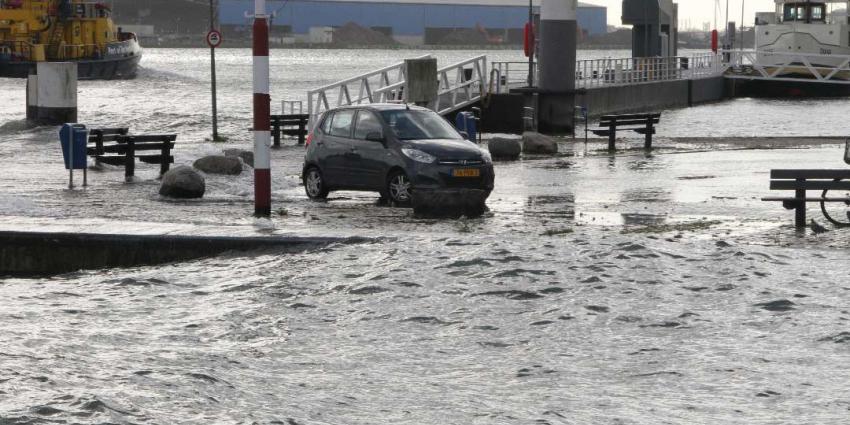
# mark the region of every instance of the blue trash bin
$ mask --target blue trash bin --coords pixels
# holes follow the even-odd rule
[[[63,125],[60,131],[60,141],[63,153],[65,168],[69,170],[74,169],[86,169],[87,165],[87,144],[88,132],[85,125],[68,123]]]
[[[475,141],[477,140],[477,123],[475,117],[473,113],[468,111],[457,113],[455,121],[455,125],[458,130],[459,131],[467,133],[468,137],[468,140]]]

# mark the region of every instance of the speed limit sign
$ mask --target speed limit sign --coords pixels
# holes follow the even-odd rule
[[[220,32],[216,30],[210,30],[206,37],[207,44],[212,48],[216,48],[220,46],[222,42],[222,36]]]

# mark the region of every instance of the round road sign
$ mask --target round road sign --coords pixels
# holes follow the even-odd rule
[[[216,48],[220,46],[222,42],[222,36],[220,32],[216,30],[210,30],[206,37],[207,44],[212,48]]]

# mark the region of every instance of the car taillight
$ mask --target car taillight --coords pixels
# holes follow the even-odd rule
[[[313,136],[313,132],[309,133],[305,141],[305,148],[310,146]]]

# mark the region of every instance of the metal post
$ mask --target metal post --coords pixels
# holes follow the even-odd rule
[[[211,80],[212,102],[212,139],[214,142],[219,140],[217,116],[217,91],[216,70],[215,47],[210,46],[211,60]],[[216,29],[215,11],[214,0],[210,0],[210,29],[211,31]]]
[[[742,6],[741,27],[741,34],[740,49],[742,53],[744,49],[745,20],[744,22],[745,15],[745,0],[742,0]]]
[[[73,181],[74,159],[75,129],[72,127],[70,131],[71,135],[69,146],[69,160],[70,158],[69,165],[70,165],[69,170],[69,189],[73,190],[74,186]]]
[[[731,36],[729,32],[729,0],[726,0],[726,20],[725,18],[726,26],[726,41],[724,46],[724,50],[730,50],[733,48],[730,46],[731,42]]]
[[[269,217],[271,213],[270,140],[271,136],[270,125],[269,43],[269,31],[265,0],[255,0],[255,12],[253,28],[253,43],[254,129],[255,173],[255,215],[259,217]]]
[[[534,87],[534,45],[531,41],[531,34],[534,34],[534,6],[532,3],[533,0],[528,0],[528,29],[529,33],[527,42],[531,45],[529,50],[531,54],[528,55],[528,87]]]

